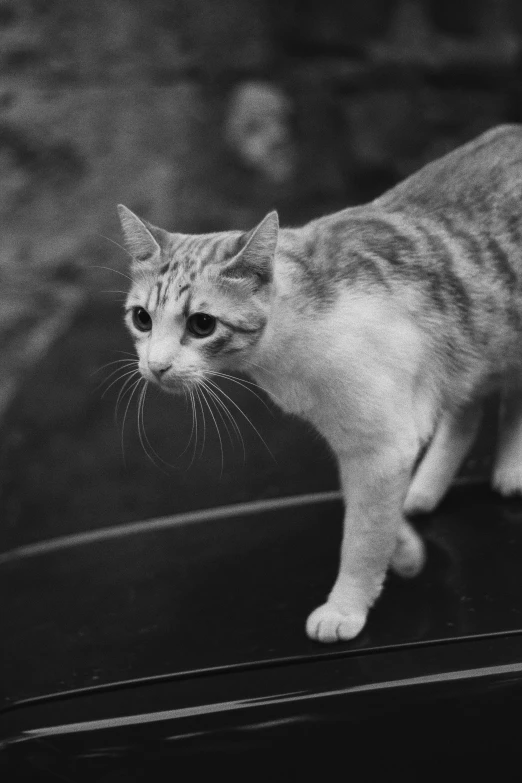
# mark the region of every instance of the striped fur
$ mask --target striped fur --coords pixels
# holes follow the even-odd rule
[[[126,307],[144,306],[152,317],[152,330],[143,334],[128,324],[134,334],[144,377],[157,380],[150,367],[169,367],[160,384],[172,391],[199,381],[210,371],[247,371],[288,411],[305,417],[325,436],[338,458],[340,476],[347,504],[339,574],[328,599],[308,618],[307,634],[321,641],[351,640],[364,626],[369,609],[380,593],[388,565],[406,577],[417,574],[424,562],[424,545],[402,514],[432,510],[443,497],[476,434],[484,396],[495,388],[503,393],[505,427],[500,433],[494,484],[503,494],[522,493],[522,128],[503,125],[425,167],[371,203],[314,220],[303,227],[279,229],[273,212],[252,231],[194,235],[171,234],[144,223],[121,207],[122,225],[133,261],[133,284]],[[217,317],[216,331],[201,340],[187,332],[187,318],[197,311]],[[415,473],[419,452],[430,443]]]

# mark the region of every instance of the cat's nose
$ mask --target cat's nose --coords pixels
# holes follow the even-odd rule
[[[172,363],[162,362],[157,362],[151,361],[153,362],[149,362],[149,368],[154,375],[159,381],[165,373],[172,367]]]

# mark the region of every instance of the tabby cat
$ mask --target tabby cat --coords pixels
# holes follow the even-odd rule
[[[325,603],[310,614],[306,626],[309,637],[324,642],[353,639],[364,627],[369,610],[381,592],[388,566],[406,578],[420,573],[425,559],[423,541],[404,517],[434,509],[444,495],[477,434],[484,396],[494,389],[502,391],[503,411],[493,478],[494,485],[504,496],[522,491],[522,125],[498,127],[428,165],[374,201],[314,220],[301,228],[279,228],[277,212],[270,212],[253,230],[194,235],[170,233],[144,222],[122,205],[119,209],[125,241],[132,256],[132,285],[126,304],[126,323],[135,340],[142,376],[174,394],[197,386],[209,371],[246,372],[285,410],[309,420],[327,440],[337,457],[345,502],[344,531],[337,579]],[[429,443],[417,468],[418,457]]]

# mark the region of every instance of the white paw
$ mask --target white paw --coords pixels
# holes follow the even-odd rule
[[[306,630],[307,634],[311,639],[322,642],[327,643],[342,641],[349,641],[358,635],[366,623],[366,614],[359,612],[351,612],[348,614],[344,614],[331,603],[326,603],[312,612],[308,618],[306,625]]]
[[[436,507],[438,505],[439,499],[428,494],[421,493],[414,491],[409,491],[404,504],[403,512],[408,516],[419,514],[424,514],[432,512]]]
[[[425,564],[426,558],[425,545],[420,536],[412,530],[409,530],[407,534],[399,537],[397,545],[390,562],[390,566],[395,573],[404,578],[414,578],[421,572]]]
[[[522,494],[522,467],[517,466],[515,467],[499,467],[495,469],[493,476],[493,487],[502,495],[506,497]]]

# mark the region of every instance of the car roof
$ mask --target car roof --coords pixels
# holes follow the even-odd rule
[[[195,672],[260,666],[279,661],[298,661],[382,651],[474,637],[516,633],[522,630],[522,552],[521,509],[517,503],[502,502],[484,487],[454,489],[439,511],[419,526],[428,544],[428,564],[421,577],[408,582],[391,575],[365,629],[355,641],[327,647],[306,639],[304,628],[306,616],[326,595],[335,577],[342,524],[342,505],[338,491],[246,503],[133,523],[45,541],[5,552],[0,558],[4,665],[1,685],[3,705],[142,679],[183,677]]]

